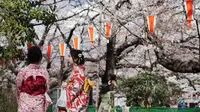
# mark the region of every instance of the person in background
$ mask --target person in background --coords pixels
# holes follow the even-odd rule
[[[29,65],[26,67],[20,70],[16,78],[17,99],[18,105],[18,112],[46,112],[49,106],[52,102],[48,100],[45,94],[48,91],[49,87],[49,76],[46,70],[41,68],[40,66],[40,62],[42,59],[42,53],[40,49],[36,46],[32,46],[28,51],[27,58],[28,56],[28,61]]]
[[[181,108],[188,108],[188,103],[186,101],[182,106]]]
[[[198,107],[199,109],[200,107],[200,103],[199,101],[197,105]]]
[[[67,95],[66,106],[67,112],[86,112],[88,111],[89,95],[90,89],[94,84],[95,83],[87,79],[85,71],[85,69],[84,65],[85,61],[84,56],[80,50],[70,49],[70,54],[68,58],[68,65],[72,66],[73,68],[73,69],[72,73],[62,85],[62,87],[65,87],[66,89],[66,97]]]
[[[57,105],[58,109],[58,112],[67,112],[66,106],[66,100],[67,99],[63,99],[63,98],[61,95],[63,94],[61,93],[60,96],[60,97],[61,97],[62,97],[61,100],[62,98],[62,101],[65,101],[64,103],[65,103],[63,106],[64,107],[61,107]],[[66,88],[67,82],[66,84],[67,76],[68,75],[64,75],[62,79],[62,82],[61,91],[62,92],[62,87],[63,88]],[[66,92],[64,95],[66,96]],[[59,98],[59,99],[57,100],[61,99]],[[65,89],[65,91],[66,91],[66,90]],[[57,102],[58,103],[58,100]]]
[[[116,76],[114,75],[112,76],[111,76],[109,81],[108,84],[102,85],[101,92],[100,101],[100,105],[98,111],[99,112],[108,112],[112,110],[114,111],[116,111],[112,109],[114,109],[114,91],[113,91],[116,86],[117,86],[116,83]]]
[[[165,105],[166,108],[170,108],[170,105],[168,104]]]
[[[198,103],[195,103],[195,107],[193,108],[199,108]]]

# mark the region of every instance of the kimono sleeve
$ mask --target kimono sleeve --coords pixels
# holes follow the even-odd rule
[[[81,90],[82,92],[84,81],[85,76],[84,78],[84,72],[82,71],[80,72],[79,70],[79,73],[77,75],[73,76],[74,82],[73,83],[73,87],[72,92],[76,97],[80,92]]]
[[[22,85],[22,83],[24,79],[24,73],[22,69],[21,72],[20,70],[16,77],[16,86],[18,90]]]

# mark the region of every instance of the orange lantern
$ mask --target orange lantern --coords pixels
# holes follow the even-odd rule
[[[52,50],[52,46],[49,45],[47,48],[47,53],[48,61],[50,61],[51,57]]]
[[[32,44],[28,43],[27,46],[29,50],[32,46]]]
[[[187,23],[189,29],[190,27],[191,29],[191,22],[193,19],[193,1],[191,0],[186,0],[185,5],[187,16],[187,21],[188,25]]]
[[[60,52],[60,56],[64,57],[65,55],[66,44],[60,44],[59,46]]]
[[[105,25],[105,35],[107,39],[111,37],[111,23],[110,22],[106,22]]]
[[[156,21],[156,17],[154,16],[149,16],[147,17],[148,23],[148,28],[150,33],[153,33],[155,30]]]
[[[79,50],[80,48],[80,39],[79,38],[75,38],[73,39],[74,49]]]
[[[92,46],[94,46],[95,38],[94,27],[92,26],[91,25],[88,29],[90,40],[90,41],[92,44]]]

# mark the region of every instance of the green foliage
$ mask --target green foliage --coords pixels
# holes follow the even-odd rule
[[[149,103],[149,99],[152,99],[151,104],[153,106],[162,106],[166,104],[170,103],[170,97],[175,95],[179,95],[181,91],[181,89],[177,86],[174,84],[168,84],[167,81],[164,76],[159,76],[161,75],[146,72],[145,73],[141,73],[134,77],[123,80],[120,86],[121,90],[126,94],[127,100],[127,105],[138,106],[140,106],[144,101],[145,105],[148,103]]]
[[[17,112],[17,105],[16,96],[13,91],[12,89],[0,89],[0,112]]]
[[[52,24],[55,20],[55,14],[47,8],[38,6],[33,3],[28,1],[29,0],[0,0],[0,37],[1,35],[0,41],[2,41],[4,37],[5,39],[6,37],[6,41],[5,43],[7,47],[2,51],[5,51],[3,57],[8,57],[6,56],[13,57],[13,55],[16,55],[16,50],[17,46],[20,46],[25,44],[25,42],[30,42],[30,43],[34,41],[34,39],[37,39],[37,35],[36,35],[33,22],[37,22],[46,25]]]

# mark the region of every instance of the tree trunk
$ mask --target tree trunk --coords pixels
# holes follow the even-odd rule
[[[115,75],[114,72],[114,71],[116,67],[116,51],[115,47],[116,43],[116,33],[118,29],[119,28],[117,23],[113,21],[115,20],[112,17],[111,19],[111,33],[112,33],[110,38],[107,39],[109,39],[109,43],[107,43],[107,47],[106,58],[106,69],[104,74],[102,78],[102,82],[103,84],[107,84],[109,80],[109,77],[113,75]]]
[[[116,38],[116,36],[111,38],[109,43],[107,45],[106,61],[106,70],[104,76],[102,78],[102,83],[108,83],[109,77],[109,76],[114,75],[114,70],[116,65],[115,60],[115,51],[114,46]]]
[[[58,81],[58,86],[61,87],[63,78],[63,74],[64,62],[64,57],[61,57],[61,65],[59,73],[57,77]]]

